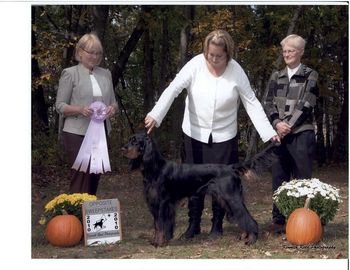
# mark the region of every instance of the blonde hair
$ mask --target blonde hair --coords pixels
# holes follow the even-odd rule
[[[77,43],[75,49],[75,61],[76,59],[79,63],[80,61],[80,57],[79,53],[82,51],[85,51],[93,47],[99,51],[97,52],[100,52],[99,58],[97,60],[97,64],[99,65],[101,63],[103,55],[103,48],[100,40],[96,34],[92,33],[89,33],[82,36]]]
[[[233,58],[234,46],[234,42],[232,38],[228,32],[224,30],[214,30],[207,35],[204,42],[204,46],[203,50],[205,58],[207,59],[208,53],[208,49],[210,44],[213,44],[218,46],[222,46],[227,54],[227,62],[231,59]]]
[[[297,49],[301,49],[304,50],[306,43],[306,41],[300,36],[295,34],[291,34],[284,38],[280,43],[283,48],[284,46],[287,42],[291,42],[291,45]]]

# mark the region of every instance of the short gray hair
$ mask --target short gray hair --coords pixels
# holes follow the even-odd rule
[[[291,41],[294,47],[298,49],[304,49],[306,44],[306,41],[300,36],[295,34],[291,34],[284,38],[280,43],[282,47],[289,41]]]

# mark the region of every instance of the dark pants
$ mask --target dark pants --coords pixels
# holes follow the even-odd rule
[[[217,143],[213,143],[210,135],[209,143],[203,143],[192,138],[184,134],[185,158],[185,163],[194,164],[212,163],[221,164],[232,164],[238,162],[238,141],[237,137],[225,142]],[[204,205],[205,194],[197,194],[188,198],[188,204],[189,212],[188,214],[190,223],[200,223],[202,213]],[[222,220],[225,214],[224,210],[214,198],[212,198],[213,222],[216,220]]]
[[[88,173],[90,169],[90,164],[87,169],[87,173],[81,172],[74,169],[70,169],[70,177],[71,181],[70,186],[70,193],[87,193],[92,195],[96,195],[98,185],[100,177],[100,174],[92,174]],[[62,133],[64,146],[67,156],[69,166],[72,166],[76,158],[84,138],[84,136],[65,132]]]
[[[290,134],[283,138],[281,145],[277,148],[276,153],[278,160],[272,165],[272,173],[273,181],[272,185],[273,191],[278,189],[284,181],[289,181],[292,179],[310,179],[312,175],[312,166],[316,145],[315,132],[310,130],[309,130],[294,134]],[[285,218],[278,209],[274,203],[273,205],[272,215],[274,223],[285,224]]]

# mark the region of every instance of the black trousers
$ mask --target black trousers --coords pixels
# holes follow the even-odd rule
[[[87,193],[92,195],[96,195],[98,185],[100,178],[100,174],[92,174],[88,173],[90,167],[90,163],[88,167],[86,173],[78,171],[74,169],[70,169],[70,193]],[[65,151],[67,155],[68,161],[68,166],[72,166],[77,156],[84,138],[84,136],[66,132],[62,133]]]
[[[272,185],[273,191],[278,189],[284,181],[289,181],[292,179],[309,179],[312,175],[312,164],[314,159],[314,155],[316,147],[316,140],[314,131],[308,130],[295,134],[290,134],[283,138],[281,145],[276,150],[277,160],[272,167],[272,174],[273,180]],[[272,215],[274,223],[285,224],[285,218],[278,209],[274,203],[273,205]]]
[[[196,140],[190,137],[183,133],[184,137],[185,159],[185,163],[194,164],[212,163],[221,164],[232,164],[238,162],[238,141],[237,136],[234,138],[224,142],[216,143],[212,143],[212,137],[210,136],[208,143],[204,143]],[[200,223],[202,213],[204,205],[205,194],[197,194],[188,198],[189,218],[189,222]],[[212,198],[213,221],[216,220],[222,220],[225,214],[224,210],[214,198]]]

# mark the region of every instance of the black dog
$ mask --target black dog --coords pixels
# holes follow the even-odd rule
[[[157,149],[155,144],[146,133],[140,133],[130,137],[129,141],[122,149],[123,155],[131,160],[131,169],[141,168],[144,178],[144,193],[149,208],[153,216],[154,220],[155,233],[153,243],[154,246],[162,246],[168,242],[173,236],[175,220],[175,205],[180,199],[191,196],[197,192],[205,192],[215,197],[226,211],[227,218],[232,224],[235,220],[243,232],[240,239],[244,240],[247,245],[256,242],[258,235],[258,224],[250,214],[245,205],[243,199],[242,188],[240,176],[251,172],[251,170],[258,172],[271,166],[273,158],[273,143],[249,161],[243,163],[232,165],[210,164],[180,164],[164,159]]]
[[[101,220],[97,222],[97,220],[94,224],[94,229],[95,229],[99,226],[102,230],[103,224],[105,220],[102,218],[103,219],[99,219]]]

